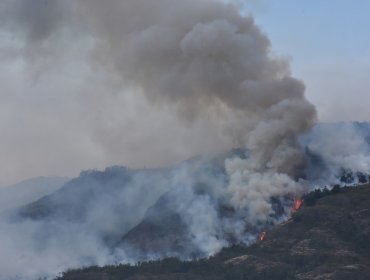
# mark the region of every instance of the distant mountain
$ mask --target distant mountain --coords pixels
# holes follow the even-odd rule
[[[183,214],[187,201],[183,201],[187,196],[190,201],[194,198],[211,197],[213,188],[217,184],[225,184],[224,159],[230,156],[245,157],[245,151],[238,148],[227,153],[214,157],[195,157],[171,167],[154,169],[131,169],[123,167],[110,167],[102,171],[93,170],[82,172],[79,177],[69,181],[57,191],[19,208],[13,216],[17,220],[29,219],[52,224],[56,235],[62,232],[73,239],[74,230],[67,232],[58,228],[78,227],[98,239],[103,241],[110,249],[123,248],[126,253],[131,250],[130,259],[147,259],[150,254],[162,257],[178,255],[189,256],[202,255],[193,240],[189,226]],[[183,195],[178,193],[184,191]]]
[[[266,233],[265,239],[249,247],[235,246],[224,249],[212,258],[186,262],[171,258],[153,262],[144,263],[134,266],[126,265],[84,268],[64,273],[58,280],[126,280],[232,280],[241,279],[264,280],[309,280],[313,279],[332,280],[365,280],[370,279],[370,185],[358,187],[352,187],[341,189],[336,188],[331,191],[317,192],[312,193],[307,196],[307,202],[293,216],[291,220],[274,228]]]
[[[140,221],[144,215],[146,210],[157,201],[159,197],[169,189],[169,169],[143,169],[133,170],[123,167],[115,167],[108,168],[103,171],[92,170],[82,172],[80,176],[67,182],[64,186],[57,191],[39,199],[18,209],[14,216],[18,219],[30,219],[34,221],[51,222],[55,225],[53,226],[62,228],[70,226],[74,226],[83,227],[83,230],[105,241],[108,245],[116,243],[119,238]],[[56,228],[56,234],[60,233],[60,229]],[[72,239],[74,232],[68,232],[71,236]]]
[[[188,220],[193,214],[186,215],[184,208],[189,207],[194,201],[204,199],[217,200],[216,194],[212,198],[216,185],[226,185],[226,173],[224,167],[224,162],[227,157],[236,156],[245,159],[245,152],[241,149],[235,149],[215,157],[204,157],[198,156],[168,168],[150,169],[131,169],[123,167],[111,167],[101,171],[94,170],[82,172],[79,177],[69,181],[59,190],[19,209],[17,213],[21,219],[27,218],[36,221],[53,221],[63,227],[74,225],[82,226],[84,230],[102,240],[113,250],[121,247],[130,258],[138,260],[170,256],[195,257],[203,256],[207,253],[199,249]],[[231,219],[235,213],[225,207],[214,210],[222,217]],[[234,238],[231,234],[225,238],[230,240]],[[222,202],[212,202],[212,206],[220,204]]]
[[[69,180],[68,178],[64,177],[39,177],[35,178],[29,179],[13,185],[0,187],[0,212],[21,206],[32,202],[39,199],[44,196],[54,192],[61,187],[62,187],[65,182]]]

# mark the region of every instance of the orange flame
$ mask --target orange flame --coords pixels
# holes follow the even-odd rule
[[[302,205],[303,201],[302,199],[294,199],[294,203],[292,207],[291,212],[294,213],[298,211]]]
[[[259,240],[262,241],[264,241],[266,237],[266,232],[261,232],[259,236]]]

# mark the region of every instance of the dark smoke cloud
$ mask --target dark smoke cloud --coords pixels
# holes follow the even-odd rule
[[[64,8],[63,4],[59,1],[51,0],[42,0],[30,1],[22,0],[15,4],[16,6],[12,12],[14,12],[14,16],[17,20],[15,23],[19,29],[23,29],[26,34],[28,42],[31,43],[40,41],[45,40],[51,36],[60,27],[59,25],[63,20],[64,12]]]
[[[144,94],[148,100],[159,106],[171,105],[176,108],[179,116],[187,120],[209,119],[211,123],[221,124],[233,146],[246,145],[248,149],[255,150],[255,163],[262,169],[278,164],[272,168],[293,175],[296,165],[300,164],[297,135],[309,129],[315,119],[315,109],[304,97],[304,84],[290,76],[287,60],[270,55],[270,42],[249,17],[242,16],[234,6],[214,1],[174,1],[162,0],[154,2],[142,0],[111,1],[77,1],[37,0],[31,1],[7,1],[3,5],[8,14],[4,21],[17,35],[23,45],[22,50],[24,57],[40,68],[52,69],[63,63],[63,57],[73,54],[73,45],[83,42],[79,47],[85,47],[84,56],[93,71],[98,71],[107,81],[120,84],[120,88],[133,90]]]
[[[232,199],[237,193],[238,207],[250,207],[247,202],[252,198],[246,190],[253,189],[254,181],[250,179],[257,175],[267,188],[271,183],[274,195],[293,191],[297,185],[293,180],[296,169],[304,164],[303,153],[298,142],[298,137],[312,126],[315,120],[315,109],[304,97],[304,85],[289,75],[289,68],[284,60],[271,57],[269,40],[261,32],[250,17],[242,17],[233,6],[211,1],[163,1],[158,2],[140,1],[108,1],[109,5],[100,1],[74,2],[73,9],[83,19],[89,34],[99,42],[91,52],[98,65],[108,67],[116,75],[122,79],[122,84],[132,86],[143,92],[148,99],[158,104],[174,104],[185,119],[209,117],[216,121],[230,115],[239,117],[237,122],[227,124],[239,135],[234,142],[247,148],[250,154],[247,160],[227,160],[226,167],[231,179],[230,191]],[[255,203],[265,216],[271,209],[268,199],[270,192],[266,195],[257,196],[260,200]],[[260,184],[256,184],[254,190],[262,195]],[[266,206],[260,207],[260,203]]]
[[[73,46],[81,42],[89,66],[120,88],[133,90],[146,96],[148,100],[159,106],[175,106],[181,118],[192,120],[208,119],[211,123],[221,124],[221,130],[226,131],[229,143],[235,146],[245,145],[252,153],[254,169],[271,169],[288,173],[293,177],[295,168],[302,163],[301,152],[297,144],[297,135],[309,129],[315,120],[315,109],[304,97],[304,84],[290,76],[288,64],[284,59],[272,56],[270,52],[270,42],[249,17],[242,16],[234,6],[214,1],[173,1],[163,0],[154,2],[142,0],[111,1],[48,1],[36,0],[30,9],[29,1],[7,1],[4,10],[10,11],[6,23],[14,29],[23,45],[22,49],[25,59],[31,59],[33,64],[40,63],[49,70],[63,62],[62,58],[71,54]]]
[[[14,32],[23,60],[36,65],[38,73],[53,71],[81,55],[81,63],[102,82],[98,91],[91,94],[99,100],[109,100],[111,91],[131,91],[140,98],[141,93],[149,101],[150,107],[160,110],[175,109],[181,125],[204,122],[211,124],[215,129],[226,134],[227,147],[238,146],[246,150],[246,156],[231,156],[222,163],[225,172],[226,184],[209,184],[215,187],[207,191],[208,195],[198,195],[186,169],[178,169],[169,185],[175,187],[181,213],[197,245],[204,254],[211,254],[228,244],[226,240],[216,238],[225,228],[237,231],[238,240],[247,243],[254,238],[242,236],[244,224],[276,223],[271,197],[281,197],[302,192],[308,183],[300,179],[297,171],[305,165],[305,154],[299,142],[300,135],[308,131],[316,120],[315,108],[305,99],[303,82],[291,77],[287,61],[271,54],[269,41],[250,17],[242,16],[234,6],[212,0],[124,0],[47,0],[23,1],[17,0],[4,2],[0,10],[8,12],[3,22],[5,32]],[[110,254],[102,249],[102,243],[93,233],[86,242],[70,252],[65,248],[58,253],[58,240],[51,239],[52,246],[45,248],[45,260],[56,253],[51,271],[57,270],[58,259],[76,253],[75,257],[61,268],[77,265],[79,254],[93,255],[95,262],[106,264],[112,261]],[[217,215],[219,201],[237,213],[244,220],[221,221]],[[112,122],[103,118],[103,122],[95,130],[98,140],[114,144],[118,138],[102,132]],[[44,222],[30,222],[30,234],[34,235],[45,227]],[[199,133],[206,146],[215,146],[207,130]],[[83,229],[73,224],[67,226],[67,231],[76,231],[81,241]],[[141,118],[145,120],[147,112],[141,111],[133,118]],[[130,191],[141,194],[139,185],[133,185]],[[123,133],[131,134],[130,126],[121,128]],[[204,180],[212,182],[211,175],[205,173]],[[34,243],[26,245],[32,255]],[[96,81],[85,87],[90,90]],[[35,275],[26,270],[25,275]],[[167,133],[165,129],[156,133]],[[84,244],[89,248],[86,253]],[[128,260],[122,257],[118,261]],[[147,142],[150,146],[151,137]]]

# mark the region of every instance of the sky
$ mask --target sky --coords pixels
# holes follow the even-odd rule
[[[180,125],[168,107],[154,108],[143,97],[132,92],[123,91],[113,78],[108,85],[101,79],[99,66],[92,70],[78,58],[66,61],[61,55],[59,67],[50,68],[45,61],[33,61],[32,53],[28,55],[31,62],[25,62],[20,53],[18,38],[10,33],[0,31],[0,38],[0,132],[0,184],[8,184],[36,176],[77,176],[81,170],[97,168],[101,169],[114,164],[138,167],[165,165],[180,161],[200,153],[211,153],[225,146],[227,141],[214,125],[206,120]],[[274,55],[287,57],[290,61],[293,76],[305,81],[307,97],[317,108],[320,121],[370,121],[370,91],[370,37],[368,12],[370,8],[370,2],[365,0],[312,0],[308,1],[286,0],[238,0],[244,13],[253,15],[257,24],[270,39]],[[88,41],[76,41],[68,46],[68,56],[81,58],[80,50],[89,45]],[[64,52],[66,46],[60,45],[55,50]],[[98,92],[105,92],[104,97]]]
[[[365,0],[350,1],[346,0],[314,0],[306,1],[284,0],[266,0],[262,1],[243,2],[247,11],[253,15],[257,23],[269,37],[272,43],[273,49],[276,53],[290,56],[293,74],[304,81],[307,87],[306,95],[317,107],[320,121],[370,121],[370,111],[368,107],[370,99],[370,82],[369,78],[370,68],[370,19],[368,13],[370,9],[370,2]]]

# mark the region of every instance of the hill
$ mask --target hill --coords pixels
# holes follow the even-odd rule
[[[98,280],[102,279],[107,280],[125,279],[134,280],[146,280],[153,279],[157,280],[186,279],[198,280],[233,279],[270,279],[297,279],[301,280],[316,279],[338,280],[355,279],[370,279],[370,223],[370,184],[358,187],[335,188],[331,191],[318,192],[309,194],[306,202],[291,220],[274,228],[266,234],[266,239],[250,247],[236,246],[224,249],[214,257],[195,261],[185,262],[172,258],[156,261],[141,263],[135,266],[124,265],[101,267],[93,267],[66,272],[59,280]]]
[[[39,199],[44,196],[54,192],[61,187],[62,187],[65,182],[70,179],[63,177],[38,177],[23,181],[19,183],[8,186],[4,186],[0,187],[0,212],[12,208],[19,207],[32,202]]]
[[[250,156],[246,149],[237,149],[215,156],[198,156],[172,166],[155,169],[133,169],[122,167],[110,167],[103,171],[92,170],[82,172],[80,176],[68,182],[59,190],[32,203],[22,206],[1,221],[0,227],[3,237],[0,241],[2,262],[0,266],[0,279],[49,279],[69,269],[77,269],[85,267],[163,260],[159,262],[146,263],[137,268],[129,267],[128,271],[136,271],[140,277],[146,271],[153,276],[152,272],[165,273],[169,271],[182,272],[184,277],[190,273],[194,279],[198,272],[193,269],[193,263],[188,262],[184,273],[183,263],[173,258],[184,260],[204,259],[198,263],[200,271],[207,271],[203,276],[225,279],[228,270],[233,276],[237,268],[225,269],[225,262],[235,257],[252,254],[252,259],[248,257],[248,263],[257,258],[256,264],[263,262],[256,253],[251,253],[244,247],[229,247],[243,244],[247,246],[254,244],[262,230],[268,232],[266,243],[271,240],[272,228],[289,217],[294,198],[305,192],[306,186],[275,173],[247,174],[241,173],[244,184],[230,184],[232,179],[239,181],[240,177],[230,176],[227,162],[242,162]],[[370,147],[366,142],[367,129],[359,125],[339,125],[344,133],[337,133],[338,125],[318,127],[301,142],[307,157],[307,164],[300,169],[296,179],[301,178],[308,183],[307,188],[326,185],[367,183],[369,179]],[[306,198],[308,208],[317,207],[319,202],[327,196],[327,191],[322,193],[316,192]],[[289,263],[283,263],[282,280],[301,271]],[[220,252],[227,255],[221,262],[206,258]],[[209,273],[208,265],[216,265],[216,274]],[[332,139],[344,140],[332,149]],[[114,268],[120,277],[124,277],[122,267]],[[250,268],[247,276],[255,275]],[[274,277],[280,274],[275,271]]]

